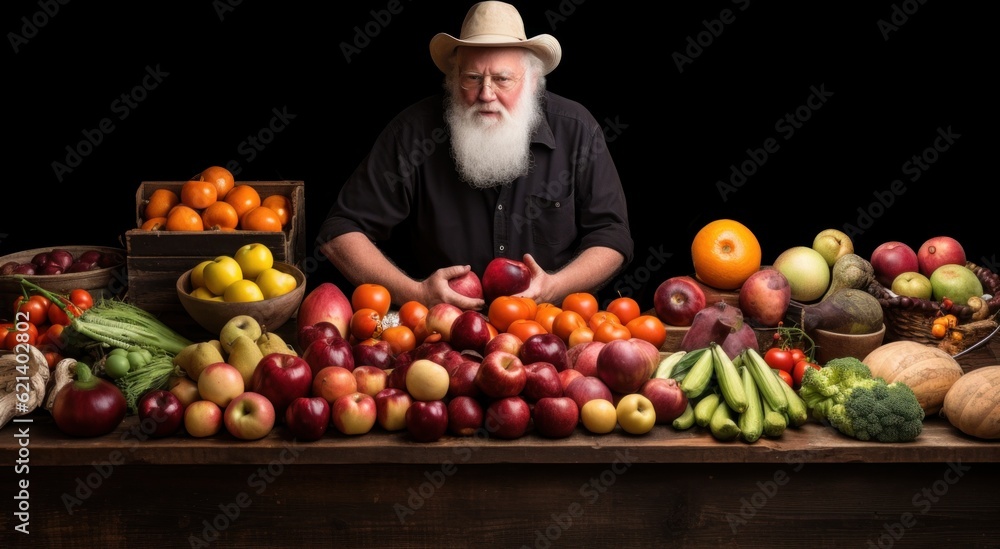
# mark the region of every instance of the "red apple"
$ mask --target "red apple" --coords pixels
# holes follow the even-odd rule
[[[397,360],[393,369],[389,371],[386,383],[386,388],[396,388],[406,391],[406,374],[413,361],[412,357],[408,356],[405,361],[400,361],[397,355]]]
[[[584,377],[580,371],[573,369],[567,369],[557,373],[558,374],[564,393],[567,386],[575,379],[580,377]]]
[[[739,307],[745,318],[762,327],[775,327],[784,319],[791,301],[791,287],[786,276],[776,269],[765,267],[750,275],[740,288],[738,297]]]
[[[347,435],[360,435],[368,433],[375,425],[377,418],[376,404],[373,395],[358,392],[337,397],[331,406],[331,421],[336,429],[341,433]]]
[[[870,260],[876,280],[884,287],[889,288],[896,277],[901,273],[919,271],[919,262],[916,252],[908,245],[899,241],[890,241],[881,244],[873,250]]]
[[[450,400],[447,405],[448,411],[448,429],[453,435],[460,436],[471,436],[483,427],[485,411],[481,403],[475,398],[468,396],[458,396]]]
[[[686,411],[688,400],[675,379],[671,378],[651,378],[644,383],[640,389],[639,393],[646,397],[652,403],[656,413],[656,424],[668,424],[681,415]]]
[[[532,412],[533,423],[536,431],[541,435],[548,438],[566,438],[574,433],[580,418],[580,408],[572,398],[562,396],[560,397],[546,397],[538,400],[534,405]]]
[[[303,325],[297,329],[297,341],[300,349],[305,350],[313,341],[333,336],[337,336],[342,337],[343,335],[333,323],[326,321],[322,321],[315,324],[307,325]]]
[[[946,236],[937,236],[926,240],[920,247],[917,252],[919,272],[929,278],[938,267],[947,264],[956,264],[965,266],[967,262],[966,253],[963,247],[956,239]]]
[[[653,296],[654,309],[657,317],[665,323],[674,326],[690,326],[696,313],[705,307],[707,303],[707,298],[703,289],[692,276],[681,275],[668,278],[659,284]]]
[[[511,295],[516,295],[526,290],[530,286],[531,274],[526,264],[521,261],[500,257],[492,259],[485,269],[482,278],[483,295],[486,302],[490,304],[496,297]]]
[[[501,332],[488,341],[482,353],[484,357],[488,354],[495,351],[501,350],[515,355],[519,355],[523,342],[517,335],[507,332]]]
[[[175,394],[166,389],[157,389],[145,393],[140,399],[137,405],[137,413],[140,420],[140,428],[142,432],[153,437],[162,437],[171,435],[177,432],[183,423],[185,406]]]
[[[309,396],[312,385],[313,373],[311,366],[306,360],[298,356],[284,353],[269,353],[260,360],[251,377],[250,390],[262,394],[270,400],[275,409],[276,418],[281,419],[285,418],[285,411],[289,404],[297,398]]]
[[[433,342],[423,342],[411,351],[412,359],[427,359],[440,364],[444,365],[445,357],[449,352],[454,350],[450,343],[445,341],[437,341]]]
[[[385,388],[374,396],[376,406],[377,422],[384,429],[391,432],[406,429],[405,417],[406,411],[413,402],[412,398],[405,390],[394,388]]]
[[[416,442],[433,442],[439,440],[447,431],[449,422],[447,404],[439,399],[435,401],[414,401],[408,408],[405,415],[405,421],[407,432]]]
[[[273,428],[276,420],[274,407],[264,395],[250,391],[245,391],[234,398],[226,407],[223,413],[224,424],[228,432],[237,438],[244,440],[256,440],[267,436]]]
[[[597,370],[597,356],[606,343],[602,341],[591,341],[578,344],[567,349],[567,368],[579,371],[583,376],[596,376]]]
[[[635,337],[626,339],[608,341],[597,356],[597,375],[608,387],[612,392],[627,394],[636,392],[652,375],[659,362],[659,350],[651,342]]]
[[[303,299],[298,309],[296,318],[297,326],[300,330],[304,326],[313,325],[323,321],[329,322],[336,326],[341,336],[349,333],[349,324],[354,312],[350,301],[340,288],[331,282],[323,282],[310,291]]]
[[[331,417],[329,403],[323,397],[299,397],[294,400],[286,407],[283,419],[286,427],[295,438],[302,441],[312,441],[319,440],[327,431]]]
[[[576,402],[579,408],[591,400],[596,399],[603,399],[609,402],[614,402],[612,391],[608,387],[600,378],[593,376],[582,376],[571,381],[564,389],[564,396],[571,398]]]
[[[523,363],[542,362],[547,362],[553,365],[558,372],[567,368],[567,347],[565,341],[554,333],[540,333],[529,336],[522,344],[519,355]]]
[[[395,360],[391,345],[388,341],[379,339],[369,338],[352,345],[352,355],[355,366],[362,365],[370,365],[384,370],[388,370],[392,368]]]
[[[340,366],[327,366],[319,371],[313,379],[310,396],[317,396],[325,398],[330,405],[342,395],[357,392],[357,381],[352,371]]]
[[[494,399],[519,395],[524,388],[527,380],[527,373],[520,358],[504,351],[498,351],[485,356],[477,372],[475,379],[476,385],[484,395]]]
[[[464,296],[476,299],[483,299],[483,289],[481,281],[477,274],[471,270],[463,275],[449,279],[448,283],[451,288],[458,293]]]
[[[520,394],[524,399],[530,403],[536,402],[543,398],[552,397],[558,397],[563,395],[563,387],[557,370],[551,363],[539,361],[525,364],[524,366],[527,372],[526,384]]]
[[[434,305],[429,308],[425,320],[426,328],[429,334],[437,333],[441,335],[441,341],[449,342],[451,337],[452,328],[455,321],[463,312],[460,308],[452,304],[443,302]]]
[[[451,374],[447,396],[449,398],[454,398],[460,396],[464,396],[477,397],[481,395],[481,391],[476,384],[475,379],[481,363],[473,360],[466,360],[461,363],[455,371]]]
[[[450,336],[448,340],[453,348],[459,351],[471,350],[480,353],[484,351],[486,344],[491,338],[487,317],[478,311],[467,310],[460,313],[453,323],[450,332]]]
[[[531,412],[528,403],[519,396],[508,396],[491,401],[487,406],[485,412],[484,427],[491,437],[510,440],[523,436],[527,431],[531,421]]]
[[[379,392],[387,387],[387,383],[388,375],[387,371],[375,366],[365,365],[360,366],[356,366],[352,373],[356,379],[358,392],[374,396]]]
[[[341,336],[332,336],[314,341],[303,351],[301,356],[309,364],[312,369],[314,377],[323,368],[329,366],[339,366],[353,371],[354,365],[353,350],[351,344]]]

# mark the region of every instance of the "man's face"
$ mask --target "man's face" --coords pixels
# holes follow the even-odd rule
[[[462,103],[467,107],[477,106],[478,115],[485,120],[494,122],[501,119],[501,108],[511,112],[515,111],[523,94],[531,94],[523,61],[524,51],[518,48],[484,48],[466,47],[459,49],[457,60],[460,87],[463,80],[470,81],[470,77],[480,77],[481,84],[458,90]],[[512,87],[503,90],[504,82]]]

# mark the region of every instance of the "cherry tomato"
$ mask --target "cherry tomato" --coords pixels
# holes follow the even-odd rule
[[[60,307],[58,303],[51,303],[49,306],[48,317],[51,324],[59,324],[67,327],[70,324],[71,320],[69,316],[71,313],[75,319],[75,317],[79,317],[83,312],[78,306],[66,300],[62,300],[69,312],[69,314]]]
[[[23,321],[19,321],[6,328],[7,332],[4,338],[4,349],[14,351],[18,345],[35,345],[38,335],[37,327],[32,323]]]
[[[821,369],[820,365],[806,360],[801,360],[796,363],[793,369],[792,376],[793,383],[792,387],[797,390],[801,387],[801,383],[805,372],[808,368],[813,368],[817,370]]]
[[[85,311],[93,306],[94,302],[92,294],[87,289],[73,289],[69,295],[70,302],[77,306],[81,311]]]
[[[795,364],[790,350],[778,347],[771,347],[765,352],[764,359],[767,364],[772,368],[792,373]]]
[[[786,383],[787,383],[789,387],[794,387],[793,382],[793,378],[791,374],[783,370],[777,370],[779,377]]]
[[[20,296],[15,300],[14,309],[18,315],[16,320],[24,320],[35,324],[36,326],[48,323],[48,309],[50,301],[42,295],[33,295],[28,297]]]
[[[808,356],[806,354],[802,349],[798,348],[793,348],[789,350],[792,356],[793,364],[795,364],[802,360],[808,360]]]
[[[8,334],[14,331],[14,324],[10,322],[0,323],[0,346],[7,350],[5,345],[6,339]]]

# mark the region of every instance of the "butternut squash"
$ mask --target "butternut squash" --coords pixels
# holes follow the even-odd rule
[[[951,356],[941,349],[910,340],[901,340],[882,345],[871,352],[861,361],[870,367],[873,377],[880,377],[891,383],[895,381],[903,382],[913,390],[926,416],[939,413],[946,394],[955,382],[964,375],[964,371],[959,363]]]
[[[1000,439],[1000,364],[978,368],[969,372],[953,384],[945,397],[941,413],[956,429],[970,436],[985,439]]]

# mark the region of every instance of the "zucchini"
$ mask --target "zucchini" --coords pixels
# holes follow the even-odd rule
[[[724,399],[720,399],[718,405],[712,415],[709,425],[710,432],[717,440],[724,441],[728,441],[735,440],[740,434],[740,429],[736,421],[736,414],[726,403]]]
[[[763,435],[767,437],[777,437],[781,436],[787,427],[788,421],[785,414],[774,410],[770,406],[765,399],[760,398],[763,412]]]
[[[721,400],[718,394],[713,392],[703,397],[694,407],[694,414],[696,424],[702,427],[708,426],[713,415]]]
[[[681,382],[681,388],[684,393],[689,399],[699,397],[711,384],[714,371],[714,364],[713,353],[706,347],[692,366]]]
[[[673,370],[681,359],[686,355],[686,351],[678,351],[668,355],[661,360],[654,371],[653,378],[668,378],[672,377]]]
[[[788,404],[786,412],[788,419],[788,423],[793,426],[797,427],[802,425],[808,421],[809,415],[808,409],[803,399],[785,382],[780,382],[784,390]]]
[[[749,400],[740,374],[734,364],[721,345],[713,342],[709,346],[713,355],[714,372],[722,397],[733,411],[739,414],[745,413],[749,405]]]
[[[743,440],[747,442],[752,443],[759,439],[763,433],[763,410],[759,393],[756,384],[751,375],[748,369],[744,367],[740,372],[743,387],[745,391],[748,402],[748,408],[739,416],[738,423]]]
[[[687,430],[695,425],[695,416],[693,407],[689,401],[684,412],[678,417],[673,420],[672,427],[677,430]]]
[[[788,408],[787,396],[782,386],[788,385],[776,375],[758,352],[752,348],[748,348],[743,351],[743,365],[749,369],[757,385],[759,391],[762,396],[775,411],[785,413]]]

